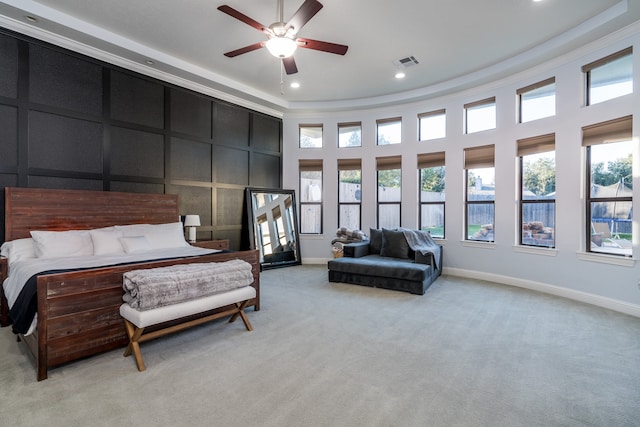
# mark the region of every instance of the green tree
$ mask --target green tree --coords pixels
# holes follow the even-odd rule
[[[603,162],[595,163],[592,167],[592,183],[604,186],[615,184],[623,180],[627,185],[631,185],[632,165],[632,154],[627,155],[629,156],[616,159],[607,163],[606,169]]]
[[[378,185],[389,188],[399,188],[401,185],[401,169],[392,169],[388,170],[378,170]]]
[[[438,167],[433,167],[421,169],[421,190],[425,191],[434,192],[443,192],[445,187],[445,166],[440,166]]]
[[[556,174],[555,159],[548,157],[538,158],[535,162],[529,162],[525,161],[524,166],[524,172],[523,176],[524,182],[524,187],[536,195],[540,196],[555,192],[555,184]]]

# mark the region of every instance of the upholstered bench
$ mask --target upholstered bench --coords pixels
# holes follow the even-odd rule
[[[129,343],[124,353],[125,358],[133,353],[139,372],[146,369],[140,350],[140,343],[216,319],[231,316],[229,323],[233,322],[240,316],[247,330],[252,331],[253,329],[244,311],[248,302],[256,296],[255,288],[251,286],[244,286],[201,298],[145,310],[139,310],[125,303],[120,306],[120,313],[124,320],[129,339]],[[230,305],[229,309],[193,319],[193,316],[217,309]],[[145,328],[154,327],[151,332],[145,333]]]

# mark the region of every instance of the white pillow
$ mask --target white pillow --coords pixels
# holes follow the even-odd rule
[[[101,255],[124,254],[124,250],[119,238],[123,236],[123,232],[113,227],[108,227],[106,228],[90,230],[89,232],[93,243],[94,255]]]
[[[22,239],[17,239],[12,241],[4,242],[0,248],[0,255],[8,258],[9,263],[11,263],[25,259],[36,258],[33,240],[32,238],[24,238]]]
[[[181,222],[158,224],[136,224],[121,226],[115,226],[116,229],[122,231],[125,237],[146,236],[151,249],[161,249],[187,246],[188,245],[185,239],[183,227]]]
[[[188,245],[184,236],[184,230],[181,222],[172,223],[149,225],[146,231],[144,231],[144,235],[153,249],[158,249],[183,247]]]
[[[114,229],[121,231],[125,237],[132,237],[144,235],[144,231],[151,225],[149,224],[132,224],[128,225],[116,225]]]
[[[124,250],[127,254],[131,253],[147,251],[151,250],[151,246],[145,236],[128,236],[119,238],[120,243]]]
[[[87,230],[70,230],[61,232],[49,231],[31,231],[31,235],[33,239],[36,257],[41,258],[69,257],[76,256],[93,256],[93,245],[91,236]]]

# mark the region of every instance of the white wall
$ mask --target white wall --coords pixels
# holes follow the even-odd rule
[[[640,259],[640,215],[635,214],[633,224],[633,259],[585,253],[584,174],[584,154],[581,144],[581,130],[583,126],[632,114],[634,141],[634,212],[640,211],[640,96],[640,22],[575,51],[568,55],[540,65],[526,72],[463,92],[421,102],[376,109],[344,112],[290,113],[284,115],[283,127],[284,153],[284,187],[298,190],[298,159],[323,159],[324,183],[323,235],[300,235],[301,252],[305,263],[325,263],[332,255],[330,243],[337,228],[337,158],[362,158],[362,230],[376,226],[375,158],[383,156],[402,155],[402,227],[418,227],[418,188],[417,153],[446,151],[446,238],[444,245],[444,273],[490,280],[545,291],[640,316],[640,269],[636,260]],[[518,219],[517,212],[516,140],[554,132],[556,136],[557,193],[556,206],[556,248],[552,250],[517,246]],[[495,143],[496,198],[495,203],[496,243],[473,243],[463,241],[464,186],[463,177],[463,148]],[[582,65],[630,46],[634,48],[634,94],[586,107],[584,97]],[[516,90],[553,76],[556,78],[556,116],[518,125],[516,117],[517,105]],[[467,135],[463,135],[463,104],[491,97],[496,96],[497,129]],[[417,142],[417,114],[443,108],[447,111],[447,137],[441,140]],[[402,116],[403,144],[376,146],[376,119]],[[337,149],[337,123],[362,121],[362,148]],[[323,149],[298,149],[298,127],[300,123],[323,123]],[[429,72],[415,68],[412,72]]]

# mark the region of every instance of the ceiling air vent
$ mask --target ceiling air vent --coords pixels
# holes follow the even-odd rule
[[[394,65],[395,65],[400,68],[405,68],[419,64],[419,61],[413,56],[408,56],[410,57],[403,58],[396,60],[393,61]]]

